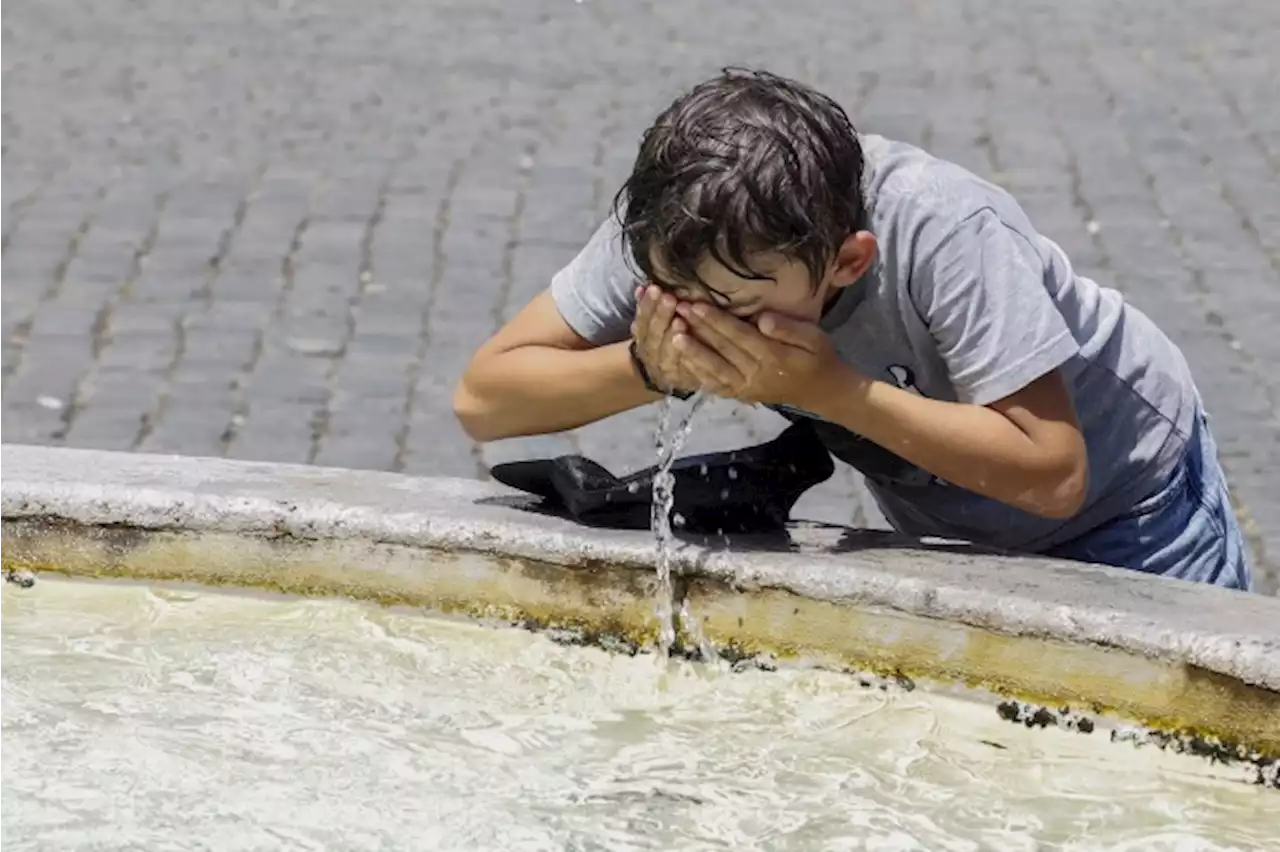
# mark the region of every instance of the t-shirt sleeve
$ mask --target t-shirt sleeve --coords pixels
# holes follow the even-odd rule
[[[617,342],[628,338],[636,310],[635,290],[638,278],[628,262],[619,222],[612,214],[599,226],[586,245],[570,262],[553,277],[550,288],[553,299],[561,315],[574,331],[592,344],[603,345]]]
[[[945,362],[960,401],[983,406],[1011,395],[1074,357],[1080,348],[1045,286],[1046,262],[1025,235],[1005,224],[992,209],[984,208],[958,225],[943,238],[913,282],[913,296]]]

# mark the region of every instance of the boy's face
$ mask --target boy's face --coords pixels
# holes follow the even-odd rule
[[[759,280],[741,277],[708,255],[696,269],[702,282],[676,282],[664,277],[663,287],[683,301],[712,303],[743,319],[751,320],[767,311],[809,322],[818,322],[826,306],[842,289],[855,283],[865,272],[874,258],[876,247],[875,238],[866,230],[847,236],[815,288],[809,269],[800,261],[777,254],[768,253],[752,258],[751,267],[767,279]],[[665,267],[658,252],[652,257],[654,270],[661,276]]]

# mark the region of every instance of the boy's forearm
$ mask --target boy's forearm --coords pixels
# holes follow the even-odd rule
[[[660,395],[645,389],[630,360],[626,342],[585,350],[571,350],[540,346],[524,346],[474,361],[454,393],[454,410],[467,433],[477,441],[490,441],[519,436],[551,433],[572,429],[660,399]]]
[[[982,406],[934,400],[845,370],[827,388],[813,413],[856,432],[945,481],[1040,516],[1067,517],[1077,511],[1081,495],[1081,477],[1087,475],[1062,459],[1046,454],[1034,440],[1000,412]]]

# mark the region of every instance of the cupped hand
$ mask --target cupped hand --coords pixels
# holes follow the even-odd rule
[[[688,333],[688,325],[676,313],[679,301],[676,297],[653,285],[636,289],[637,309],[631,332],[637,344],[637,352],[653,383],[668,391],[692,391],[698,389],[698,380],[682,364],[680,353],[674,346],[675,338]]]
[[[688,322],[691,334],[675,334],[673,346],[679,353],[681,366],[695,377],[698,386],[717,395],[751,403],[792,405],[809,409],[840,365],[839,357],[827,336],[818,325],[771,312],[760,315],[754,324],[710,304],[680,303],[676,314]]]

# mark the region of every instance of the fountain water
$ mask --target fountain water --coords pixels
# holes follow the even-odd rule
[[[3,666],[3,845],[12,849],[641,849],[1234,850],[1274,848],[1274,796],[1230,766],[1152,749],[1117,746],[1100,731],[1011,724],[985,704],[927,690],[882,689],[843,674],[799,667],[731,672],[721,666],[653,665],[633,656],[556,643],[548,636],[337,599],[307,599],[52,578],[30,591],[0,583]]]

